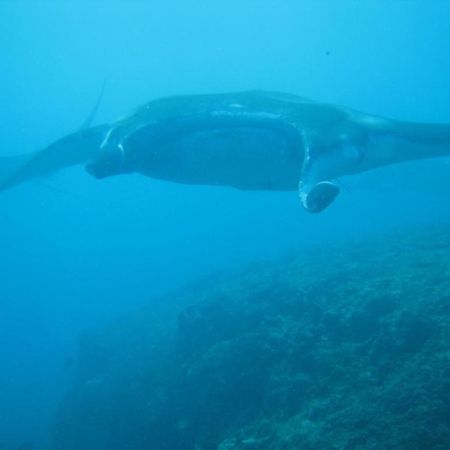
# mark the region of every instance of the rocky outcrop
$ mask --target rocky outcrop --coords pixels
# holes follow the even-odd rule
[[[130,317],[101,332],[84,337],[80,345],[74,385],[62,403],[54,431],[54,450],[180,450],[409,449],[450,449],[450,227],[379,236],[364,242],[351,242],[311,249],[270,264],[255,265],[243,272],[203,283],[151,305],[135,317]]]

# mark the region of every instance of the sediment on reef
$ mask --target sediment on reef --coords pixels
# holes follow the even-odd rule
[[[256,265],[232,276],[223,276],[167,298],[162,303],[81,339],[74,383],[61,405],[54,429],[53,450],[225,450],[256,449],[260,450],[329,449],[450,449],[450,230],[449,226],[429,230],[412,230],[362,241],[317,247],[269,264]]]

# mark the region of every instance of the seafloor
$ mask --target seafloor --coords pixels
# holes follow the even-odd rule
[[[82,338],[72,388],[62,403],[53,434],[53,450],[190,450],[407,449],[450,449],[450,225],[437,228],[411,230],[293,252],[282,260],[253,266],[242,272],[210,279],[160,300],[134,316]]]

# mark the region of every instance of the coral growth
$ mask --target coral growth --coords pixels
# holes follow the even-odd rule
[[[254,266],[239,274],[204,283],[172,297],[95,335],[84,337],[78,359],[76,381],[62,404],[54,432],[54,450],[180,450],[409,449],[450,449],[450,227],[378,237],[367,241],[315,248],[275,263]]]

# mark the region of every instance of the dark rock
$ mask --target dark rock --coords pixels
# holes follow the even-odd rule
[[[447,251],[449,228],[429,232],[413,231],[362,243],[350,243],[288,259],[272,265],[257,265],[238,275],[211,280],[150,306],[138,316],[129,318],[101,332],[85,336],[81,341],[73,386],[62,403],[55,426],[53,450],[318,450],[381,450],[386,449],[437,450],[450,448],[450,255]]]

